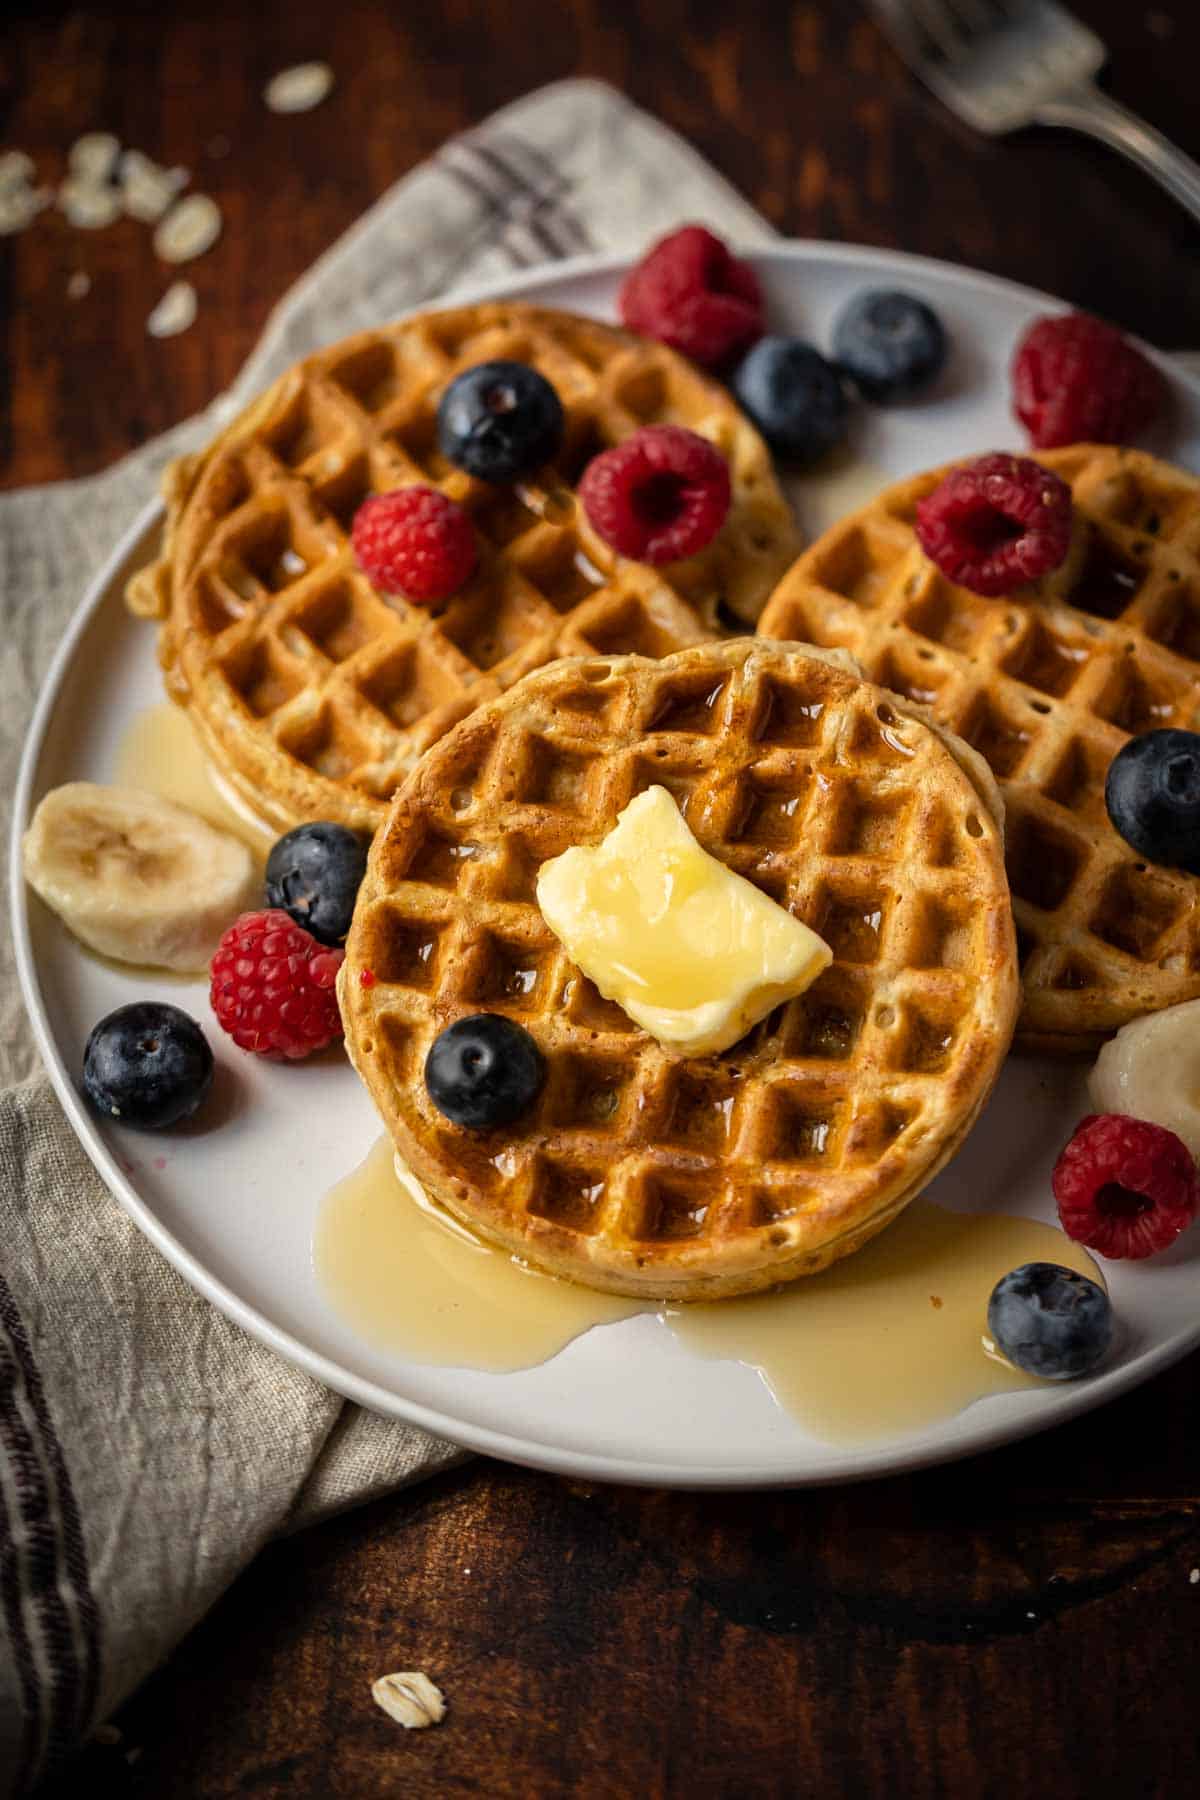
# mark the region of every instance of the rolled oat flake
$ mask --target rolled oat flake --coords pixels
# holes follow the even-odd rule
[[[68,162],[72,175],[85,184],[98,185],[108,181],[114,170],[121,147],[116,135],[103,132],[91,132],[83,135],[75,141],[68,153]]]
[[[107,182],[94,180],[90,175],[73,174],[67,177],[58,188],[57,204],[72,226],[85,230],[102,229],[114,223],[121,213],[121,202],[119,192]]]
[[[166,262],[178,263],[193,259],[208,250],[216,241],[222,229],[221,213],[215,202],[206,195],[194,194],[178,202],[158,225],[154,235],[154,248],[157,255]]]
[[[0,154],[0,193],[7,193],[14,189],[26,187],[32,182],[35,172],[35,166],[32,158],[26,153],[14,150]]]
[[[48,190],[36,190],[24,183],[14,183],[0,188],[0,236],[14,235],[27,227],[50,202],[52,197]]]
[[[321,62],[311,62],[291,67],[277,73],[265,87],[263,97],[268,108],[274,112],[284,114],[304,112],[317,106],[325,99],[333,87],[334,77],[330,66]]]
[[[183,281],[173,283],[146,320],[146,331],[156,338],[172,337],[188,329],[195,319],[197,311],[197,295],[191,284]]]
[[[123,153],[120,161],[119,180],[124,211],[130,216],[144,223],[156,223],[166,212],[188,178],[188,171],[182,168],[167,168],[157,164],[137,150],[131,149]]]
[[[372,1697],[379,1706],[406,1729],[425,1729],[441,1722],[445,1715],[446,1707],[443,1691],[422,1671],[399,1671],[382,1677],[372,1683]]]

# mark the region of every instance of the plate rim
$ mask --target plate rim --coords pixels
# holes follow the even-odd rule
[[[818,1487],[893,1476],[972,1456],[1031,1437],[1098,1408],[1168,1369],[1200,1344],[1200,1323],[1079,1388],[1048,1393],[1036,1419],[997,1419],[918,1448],[885,1438],[877,1447],[850,1447],[815,1471],[763,1465],[650,1461],[595,1451],[574,1450],[478,1425],[399,1395],[314,1350],[232,1291],[165,1227],[121,1167],[87,1112],[50,1025],[33,949],[21,850],[38,771],[60,693],[81,642],[110,594],[118,572],[165,512],[157,495],[138,512],[84,590],[43,679],[23,745],[14,792],[9,851],[9,896],[17,979],[39,1054],[69,1124],[106,1187],[146,1237],[193,1289],[265,1347],[341,1395],[375,1413],[412,1424],[463,1449],[556,1474],[642,1486],[722,1490]],[[1051,309],[1070,304],[1019,282],[940,259],[880,247],[819,240],[784,239],[745,250],[750,261],[771,265],[851,261],[893,271],[932,274],[963,287]],[[452,290],[435,303],[440,307],[516,298],[551,281],[612,277],[632,266],[633,255],[605,253],[542,263],[520,272]],[[1200,400],[1200,378],[1152,346],[1142,345],[1148,354]],[[431,309],[428,302],[397,317]]]

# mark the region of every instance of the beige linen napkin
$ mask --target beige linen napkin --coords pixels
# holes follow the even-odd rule
[[[142,1237],[107,1193],[74,1139],[38,1066],[5,933],[0,945],[0,1796],[24,1791],[57,1763],[156,1665],[271,1536],[429,1474],[463,1453],[419,1431],[360,1411],[259,1345],[193,1293]],[[393,187],[283,301],[229,396],[98,477],[0,496],[0,787],[6,814],[28,718],[50,657],[92,574],[148,497],[167,458],[202,442],[217,424],[306,351],[472,283],[578,252],[634,249],[678,221],[698,217],[742,243],[769,235],[763,221],[680,140],[605,87],[578,81],[548,88],[506,109]]]

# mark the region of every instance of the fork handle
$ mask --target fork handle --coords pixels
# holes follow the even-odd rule
[[[1200,166],[1173,145],[1165,136],[1087,81],[1039,105],[1034,118],[1040,123],[1076,129],[1094,136],[1125,155],[1147,172],[1200,222]]]

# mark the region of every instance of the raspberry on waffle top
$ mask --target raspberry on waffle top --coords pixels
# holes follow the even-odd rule
[[[197,457],[184,458],[167,474],[167,528],[161,558],[129,584],[132,609],[163,620],[159,652],[170,694],[187,706],[216,768],[257,811],[277,826],[323,817],[373,831],[415,758],[455,722],[529,671],[564,653],[634,652],[657,656],[712,637],[721,610],[751,623],[800,546],[761,439],[722,388],[666,348],[589,319],[514,304],[494,303],[423,315],[336,344],[295,366]],[[733,504],[718,537],[694,557],[654,570],[622,559],[586,525],[574,488],[592,457],[650,423],[682,424],[713,442],[729,462]],[[564,447],[546,471],[512,487],[489,486],[450,464],[436,448],[436,409],[443,391],[461,371],[496,358],[526,362],[552,382],[566,413]],[[434,611],[379,593],[356,565],[348,536],[363,499],[413,482],[435,487],[468,511],[478,540],[479,568],[463,590]]]
[[[980,759],[911,709],[809,647],[742,640],[698,646],[658,662],[639,657],[565,659],[531,676],[466,719],[428,752],[406,783],[373,847],[338,983],[349,1053],[408,1165],[434,1198],[486,1238],[554,1273],[619,1293],[688,1299],[750,1292],[817,1270],[860,1246],[915,1196],[958,1147],[987,1096],[1009,1044],[1018,989],[996,787]],[[721,1055],[674,1055],[603,998],[572,963],[535,904],[537,870],[571,846],[599,844],[637,792],[666,787],[702,846],[822,935],[834,960],[812,984]],[[489,1132],[456,1128],[431,1104],[422,1075],[431,1044],[452,1022],[484,1011],[515,1019],[532,1035],[546,1064],[545,1084],[528,1115]]]
[[[985,756],[1005,796],[1008,870],[1020,947],[1023,994],[1017,1041],[1053,1053],[1086,1052],[1131,1018],[1200,995],[1200,878],[1150,864],[1114,832],[1103,794],[1109,763],[1129,737],[1158,727],[1200,725],[1200,479],[1139,451],[1091,445],[1038,452],[1037,461],[1070,485],[1080,531],[1068,561],[1038,588],[986,599],[948,581],[924,555],[916,535],[916,509],[948,473],[942,468],[892,486],[820,537],[785,577],[760,621],[760,635],[847,648],[874,680],[921,705]]]

